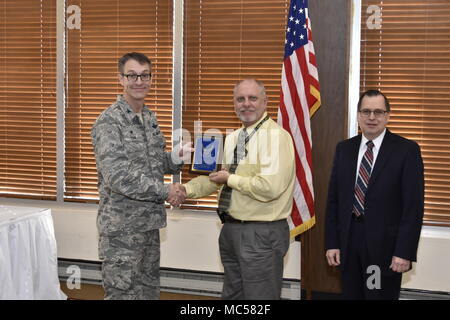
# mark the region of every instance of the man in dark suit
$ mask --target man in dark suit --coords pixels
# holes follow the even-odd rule
[[[343,298],[348,299],[399,299],[402,274],[412,268],[411,262],[415,261],[421,229],[424,209],[424,170],[420,149],[417,143],[392,133],[386,129],[390,114],[389,100],[378,90],[369,90],[362,94],[358,103],[358,121],[362,134],[337,144],[329,187],[326,216],[326,257],[330,266],[340,266]]]

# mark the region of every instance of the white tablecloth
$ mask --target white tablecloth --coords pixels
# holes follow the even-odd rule
[[[67,298],[65,294],[61,291],[58,277],[57,256],[56,239],[55,241],[53,222],[50,209],[23,207],[17,207],[0,205],[0,300],[11,299],[23,300],[48,299],[58,300]]]

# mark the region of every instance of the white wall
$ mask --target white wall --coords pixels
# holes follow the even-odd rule
[[[168,227],[161,231],[161,267],[213,272],[223,272],[218,249],[218,236],[220,229],[220,223],[215,213],[189,212],[175,210],[168,213]],[[18,200],[14,199],[0,198],[0,204],[51,208],[54,222],[58,251],[58,257],[63,258],[97,261],[97,233],[95,224],[97,205],[90,205],[71,203],[67,203],[60,205],[54,202],[48,201]],[[418,263],[414,265],[413,270],[404,276],[402,287],[406,288],[435,291],[450,292],[450,229],[439,227],[423,227],[418,253]],[[284,277],[291,279],[300,279],[300,243],[293,242],[285,259],[285,270]]]
[[[219,219],[214,212],[199,212],[182,210],[168,210],[168,226],[161,230],[161,267],[213,272],[223,272],[218,249],[218,238],[221,226]],[[66,203],[59,205],[55,202],[45,201],[19,200],[0,198],[0,204],[51,208],[57,242],[58,258],[98,261],[96,219],[97,205]],[[291,279],[300,279],[300,242],[292,242],[289,251],[285,258],[285,268],[284,277]]]
[[[413,266],[413,270],[405,274],[402,283],[402,288],[419,289],[437,291],[450,292],[450,229],[441,227],[424,227],[422,230],[417,256],[417,262]]]

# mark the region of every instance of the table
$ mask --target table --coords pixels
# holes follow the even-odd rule
[[[52,217],[50,209],[26,207],[6,206],[0,204],[0,300],[41,300],[45,299],[58,300],[64,300],[68,297],[61,291],[58,277],[57,250]]]

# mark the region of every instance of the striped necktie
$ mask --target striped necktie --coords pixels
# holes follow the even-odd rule
[[[245,148],[246,142],[245,144],[246,137],[247,139],[248,134],[245,128],[239,133],[237,144],[234,150],[234,155],[233,162],[230,166],[228,171],[230,174],[234,174],[238,165],[239,161],[244,158],[247,152]],[[226,212],[230,205],[231,200],[232,188],[231,188],[225,184],[222,189],[220,195],[218,207],[218,212]]]
[[[374,144],[371,140],[366,143],[367,149],[363,156],[359,169],[357,180],[355,187],[355,198],[353,208],[353,212],[356,217],[358,217],[364,214],[364,209],[365,195],[367,190],[370,177],[372,169],[373,161],[373,150]]]

